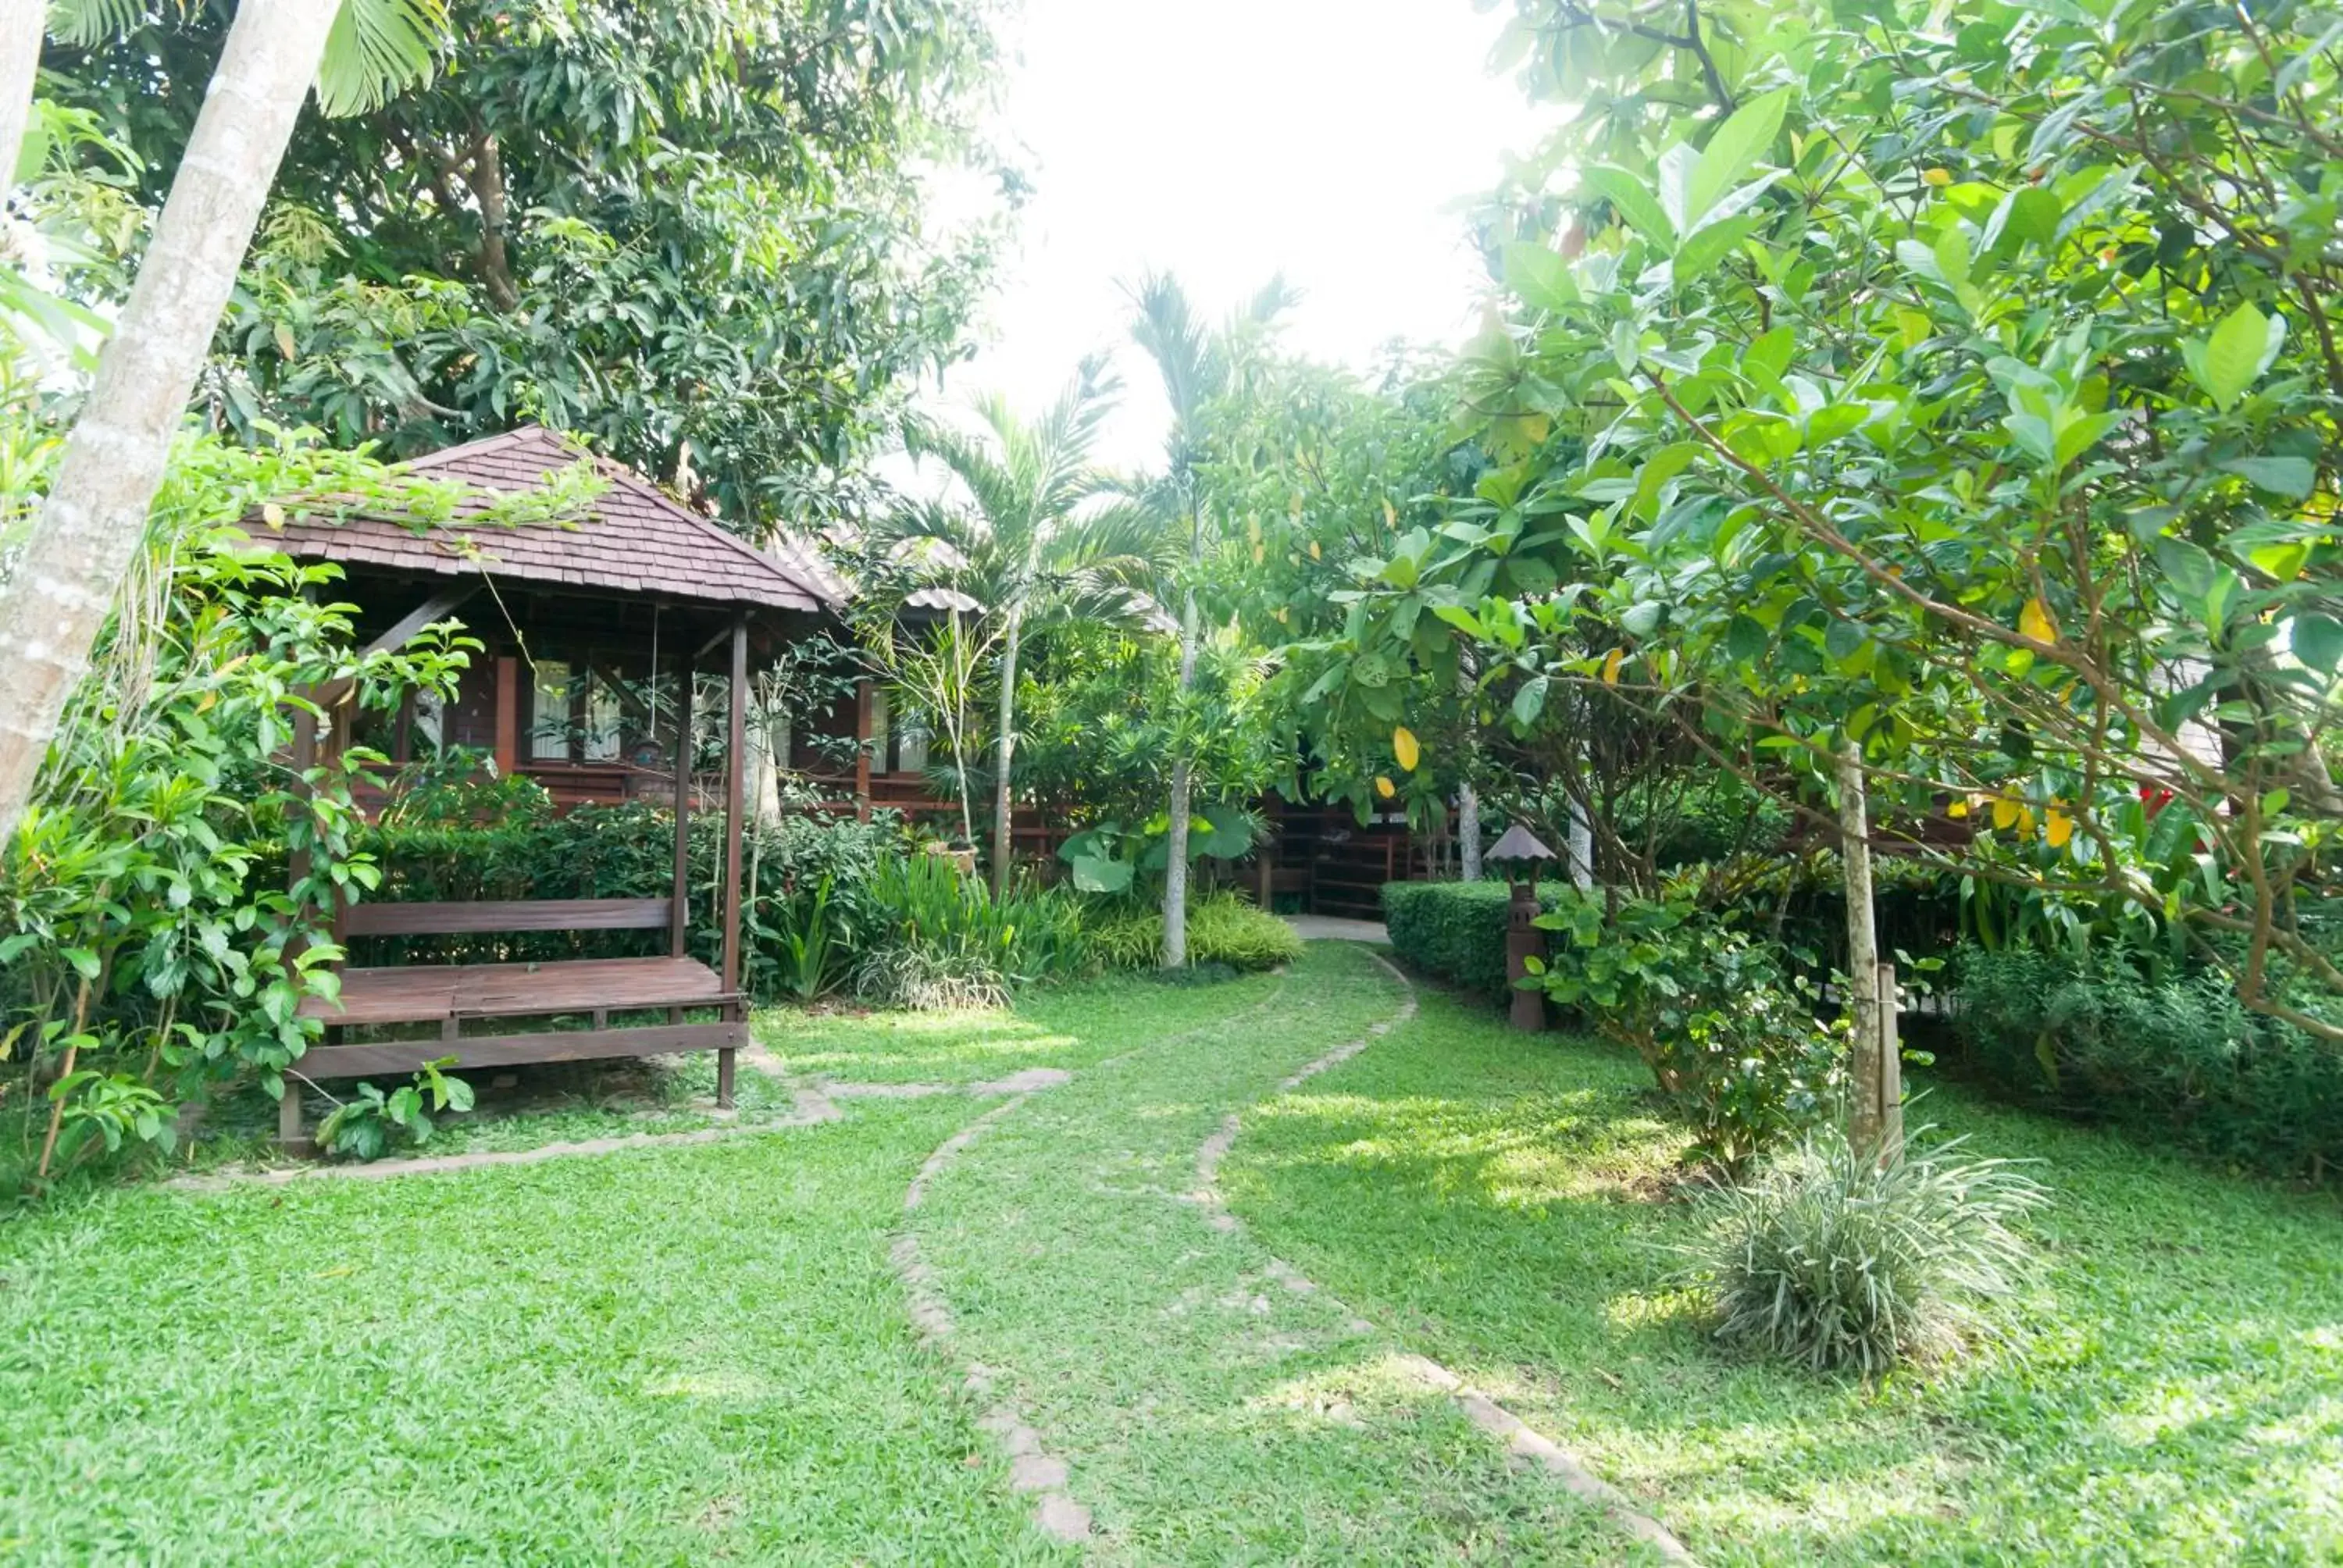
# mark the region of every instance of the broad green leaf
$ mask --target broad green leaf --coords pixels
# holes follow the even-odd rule
[[[1627,224],[1649,239],[1671,250],[1674,249],[1676,232],[1645,181],[1622,167],[1599,164],[1584,171],[1584,181],[1610,203]]]
[[[2307,498],[2316,485],[2317,468],[2308,459],[2298,457],[2262,457],[2232,460],[2219,465],[2223,470],[2241,476],[2258,487],[2292,499]]]
[[[1697,229],[1680,245],[1672,263],[1672,280],[1680,288],[1700,278],[1757,229],[1764,220],[1763,214],[1752,214],[1708,224]]]
[[[2169,582],[2183,598],[2192,601],[2201,601],[2212,588],[2217,573],[2216,564],[2208,554],[2191,541],[2172,538],[2159,538],[2155,544],[2155,558]]]
[[[2321,612],[2308,612],[2295,617],[2290,625],[2291,648],[2296,658],[2308,667],[2325,675],[2333,676],[2343,660],[2343,621]]]
[[[1550,684],[1547,677],[1538,676],[1523,683],[1516,691],[1512,701],[1511,709],[1515,721],[1524,728],[1534,724],[1543,710]]]
[[[2226,317],[2197,353],[2187,354],[2188,367],[2199,385],[2224,412],[2235,404],[2259,374],[2269,335],[2269,322],[2251,302],[2244,302]]]
[[[1528,305],[1549,311],[1563,309],[1576,302],[1578,293],[1572,280],[1569,265],[1561,256],[1542,245],[1517,242],[1504,247],[1503,265],[1506,282]]]
[[[1787,90],[1778,90],[1744,105],[1715,129],[1687,178],[1684,186],[1684,220],[1680,226],[1688,230],[1698,226],[1729,189],[1740,185],[1758,157],[1770,148],[1780,130],[1787,103]]]

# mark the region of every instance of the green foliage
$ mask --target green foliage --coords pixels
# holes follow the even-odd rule
[[[416,789],[399,788],[393,805],[361,840],[384,874],[377,898],[418,901],[669,896],[674,878],[672,812],[645,802],[583,806],[561,815],[534,782],[433,767],[422,769]],[[821,814],[793,814],[745,825],[743,984],[759,998],[825,995],[845,984],[846,972],[880,938],[893,918],[871,890],[880,864],[903,853],[901,828],[885,813],[869,822]],[[563,932],[366,939],[354,950],[358,962],[492,962],[645,955],[668,950],[666,932]],[[690,821],[688,926],[693,954],[713,964],[720,954],[717,900],[723,854],[723,823],[716,813],[700,813]]]
[[[317,1139],[320,1147],[335,1156],[367,1162],[379,1159],[395,1146],[419,1146],[428,1141],[435,1129],[434,1117],[451,1109],[459,1113],[471,1110],[475,1095],[469,1084],[441,1070],[455,1064],[458,1058],[449,1056],[427,1063],[413,1074],[410,1082],[387,1093],[371,1082],[357,1083],[353,1098],[341,1103],[318,1125]]]
[[[2097,950],[2083,958],[2041,951],[1970,950],[1958,958],[1955,1018],[1968,1069],[2001,1092],[2066,1115],[2112,1121],[2155,1143],[2179,1143],[2225,1163],[2287,1178],[2313,1177],[2343,1167],[2343,1054],[2280,1021],[2248,1013],[2222,978],[2148,962],[2123,949]]]
[[[1511,993],[1505,972],[1510,890],[1504,882],[1387,882],[1381,890],[1385,926],[1396,955],[1412,967],[1499,1004]],[[1543,910],[1558,909],[1564,894],[1559,886],[1546,882],[1538,889]]]
[[[933,222],[921,176],[932,168],[994,173],[1010,200],[1020,185],[978,142],[995,62],[992,7],[982,0],[757,0],[720,7],[645,7],[616,0],[452,0],[441,68],[424,85],[354,118],[306,118],[278,175],[258,242],[219,336],[206,406],[240,435],[267,418],[319,425],[340,443],[374,439],[403,457],[533,419],[582,434],[750,533],[829,521],[866,498],[855,467],[917,376],[955,357],[1002,226],[998,210],[956,226]],[[136,155],[140,199],[156,207],[184,146],[232,7],[137,6],[127,35],[50,50],[44,87],[92,116]],[[358,0],[341,25],[373,18],[365,44],[399,43],[397,22],[438,11],[425,0]],[[328,71],[327,89],[347,98],[346,75]]]
[[[2048,1195],[2010,1161],[1967,1156],[1959,1139],[1910,1150],[1885,1166],[1855,1152],[1835,1131],[1815,1134],[1740,1185],[1716,1188],[1699,1201],[1702,1239],[1685,1247],[1686,1282],[1710,1300],[1716,1316],[1716,1335],[1726,1343],[1824,1371],[1850,1371],[1876,1377],[1906,1362],[1942,1362],[1992,1329],[1983,1304],[2015,1293],[2031,1251],[2012,1226]]]
[[[1120,820],[1105,820],[1074,833],[1059,849],[1059,858],[1066,862],[1075,889],[1086,893],[1120,894],[1131,891],[1142,873],[1158,879],[1168,867],[1170,855],[1169,818],[1161,812],[1129,829]],[[1262,831],[1259,814],[1237,806],[1214,803],[1202,806],[1190,819],[1187,855],[1191,863],[1205,859],[1234,860],[1248,855]]]
[[[2244,928],[2281,962],[2236,971],[2244,1000],[2336,1041],[2343,1030],[2286,1000],[2292,973],[2343,989],[2300,917],[2332,870],[2319,851],[2338,800],[2317,741],[2336,719],[2333,607],[2343,555],[2328,504],[2343,377],[2329,332],[2338,278],[2292,259],[2323,241],[2339,146],[2327,18],[2318,12],[2086,6],[2008,30],[1956,11],[1784,4],[1718,9],[1666,38],[1630,25],[1627,7],[1523,0],[1525,82],[1583,106],[1504,219],[1513,310],[1476,345],[1460,380],[1497,468],[1477,488],[1506,536],[1445,548],[1418,571],[1474,647],[1485,691],[1595,688],[1701,739],[1708,754],[1793,790],[1848,740],[1861,745],[1879,814],[1963,810],[1979,832],[1935,841],[1927,852],[1979,878],[2064,890],[2098,887],[2205,936]],[[1570,591],[1548,602],[1505,599],[1475,586],[1492,553],[1513,562],[1535,540]],[[1530,197],[1550,171],[1576,181],[1558,206]]]
[[[306,997],[332,995],[330,900],[372,889],[378,875],[350,799],[351,779],[382,759],[360,747],[297,770],[291,749],[297,715],[317,713],[304,689],[347,678],[363,707],[384,709],[404,689],[447,692],[476,644],[441,626],[397,650],[356,653],[351,606],[332,598],[337,568],[300,565],[250,538],[241,527],[253,513],[317,508],[294,498],[332,495],[383,509],[432,514],[449,503],[448,487],[398,478],[363,455],[330,452],[298,436],[247,449],[195,437],[175,449],[140,557],[43,764],[33,803],[0,852],[0,1004],[31,1049],[18,1060],[42,1083],[70,1048],[76,1067],[55,1104],[61,1133],[77,1126],[114,1149],[125,1139],[165,1142],[176,1102],[237,1073],[254,1073],[273,1093],[317,1030],[296,1013]],[[288,886],[287,851],[306,852],[307,875]]]
[[[857,996],[876,1005],[920,1010],[1001,1005],[1015,987],[1078,977],[1094,967],[1081,906],[1074,895],[1059,890],[1015,888],[997,899],[983,881],[964,873],[951,859],[940,855],[912,854],[880,860],[869,890],[873,905],[885,911],[885,928],[854,966],[852,986]]]
[[[1734,1171],[1764,1149],[1815,1124],[1835,1110],[1845,1084],[1845,1028],[1827,1029],[1813,1016],[1818,992],[1811,980],[1790,973],[1778,951],[1687,904],[1571,891],[1536,923],[1567,937],[1530,965],[1550,998],[1586,1018],[1599,1033],[1634,1049],[1699,1135],[1692,1153]]]
[[[1291,963],[1300,957],[1302,944],[1289,925],[1237,893],[1224,890],[1191,900],[1188,909],[1188,956],[1192,966],[1215,966],[1243,973],[1258,972]],[[1161,910],[1132,906],[1089,919],[1088,938],[1101,962],[1109,969],[1146,970],[1161,964],[1164,928]]]

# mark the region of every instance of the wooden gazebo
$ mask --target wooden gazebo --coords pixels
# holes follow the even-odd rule
[[[667,898],[479,902],[358,902],[337,911],[337,937],[668,930],[667,956],[345,969],[338,1003],[310,998],[302,1010],[328,1030],[296,1067],[308,1080],[406,1071],[452,1055],[459,1070],[716,1049],[720,1105],[732,1102],[735,1050],[747,1040],[741,976],[741,867],[747,689],[751,669],[835,614],[846,598],[845,584],[809,549],[763,554],[686,508],[634,472],[532,427],[438,453],[411,466],[487,491],[526,491],[582,461],[598,469],[606,488],[560,524],[417,528],[407,519],[365,515],[288,524],[274,542],[297,558],[338,563],[370,648],[397,647],[426,626],[456,617],[485,645],[448,704],[404,703],[385,749],[403,762],[417,743],[476,747],[492,755],[499,774],[534,777],[561,805],[595,798],[671,799],[675,820],[675,879]],[[694,803],[689,749],[692,677],[719,650],[729,678],[719,969],[690,957],[687,946],[688,828]],[[345,691],[316,693],[330,722],[298,726],[296,762],[347,741],[357,716]],[[287,1085],[279,1131],[287,1143],[302,1141],[301,1096]],[[677,699],[666,715],[639,694],[669,678]]]

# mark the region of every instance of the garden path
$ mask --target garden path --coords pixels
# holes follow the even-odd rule
[[[1021,1095],[989,1111],[939,1148],[911,1184],[893,1255],[924,1338],[958,1362],[1043,1531],[1112,1562],[1263,1552],[1282,1561],[1352,1561],[1441,1554],[1493,1533],[1518,1559],[1608,1560],[1627,1553],[1683,1563],[1693,1560],[1674,1536],[1559,1446],[1260,1247],[1221,1203],[1215,1177],[1248,1106],[1346,1060],[1415,1013],[1413,988],[1380,954],[1322,947],[1251,1013],[1151,1040],[1085,1070],[1049,1096]],[[1196,1538],[1192,1520],[1245,1518],[1244,1540]],[[1232,1491],[1247,1493],[1242,1508],[1198,1507]],[[1509,1465],[1489,1437],[1535,1468]],[[1312,1510],[1347,1495],[1341,1517]],[[1315,1484],[1279,1485],[1300,1471]]]

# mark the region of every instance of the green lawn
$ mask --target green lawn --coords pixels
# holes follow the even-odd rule
[[[1441,995],[1347,1064],[1284,1094],[1278,1081],[1398,1010],[1400,988],[1359,949],[1317,944],[1291,973],[1191,989],[1126,979],[1031,995],[1014,1013],[930,1019],[766,1014],[758,1033],[798,1077],[966,1087],[1035,1066],[1075,1073],[1001,1117],[933,1179],[911,1223],[959,1325],[947,1359],[917,1348],[888,1258],[906,1185],[930,1151],[999,1100],[966,1094],[842,1101],[846,1120],[709,1144],[377,1181],[91,1191],[0,1227],[0,1299],[14,1330],[0,1358],[0,1563],[988,1563],[1078,1560],[1039,1535],[959,1377],[976,1360],[1069,1468],[1105,1563],[1608,1563],[1643,1560],[1618,1529],[1477,1432],[1398,1361],[1418,1351],[1453,1366],[1619,1483],[1713,1563],[2343,1561],[2343,1216],[2334,1203],[2238,1182],[2103,1138],[1936,1094],[1930,1112],[1994,1151],[2041,1157],[2059,1205],[2036,1222],[2048,1262],[2002,1344],[1947,1375],[1866,1389],[1731,1361],[1654,1281],[1684,1215],[1663,1195],[1680,1138],[1651,1111],[1635,1063],[1561,1037],[1525,1038]],[[703,1121],[704,1065],[613,1089],[566,1082],[466,1131],[476,1148]],[[1221,1231],[1192,1195],[1198,1146],[1235,1110],[1246,1119],[1221,1182],[1248,1230]],[[787,1107],[786,1087],[743,1071],[749,1119]],[[1328,1288],[1297,1292],[1278,1281],[1272,1252]]]
[[[883,1237],[917,1163],[970,1112],[965,1102],[869,1106],[851,1121],[700,1146],[385,1181],[309,1181],[209,1194],[127,1190],[13,1223],[0,1237],[0,1293],[11,1327],[0,1359],[0,1563],[260,1564],[1001,1563],[1065,1561],[1029,1528],[992,1450],[938,1365],[912,1344]]]
[[[1898,1378],[1877,1389],[1736,1362],[1713,1348],[1684,1302],[1652,1287],[1667,1265],[1656,1248],[1686,1234],[1684,1206],[1659,1196],[1683,1139],[1652,1112],[1641,1065],[1612,1050],[1553,1036],[1523,1038],[1476,1008],[1428,992],[1420,1019],[1352,1061],[1252,1115],[1222,1179],[1233,1207],[1285,1257],[1498,1396],[1649,1503],[1707,1563],[2343,1563],[2343,1213],[2335,1202],[2233,1180],[2107,1136],[1986,1106],[1941,1088],[1916,1113],[1996,1154],[2034,1158],[2056,1206],[2032,1222],[2046,1261],[2037,1289],[2006,1313],[2007,1341],[1940,1378]]]

